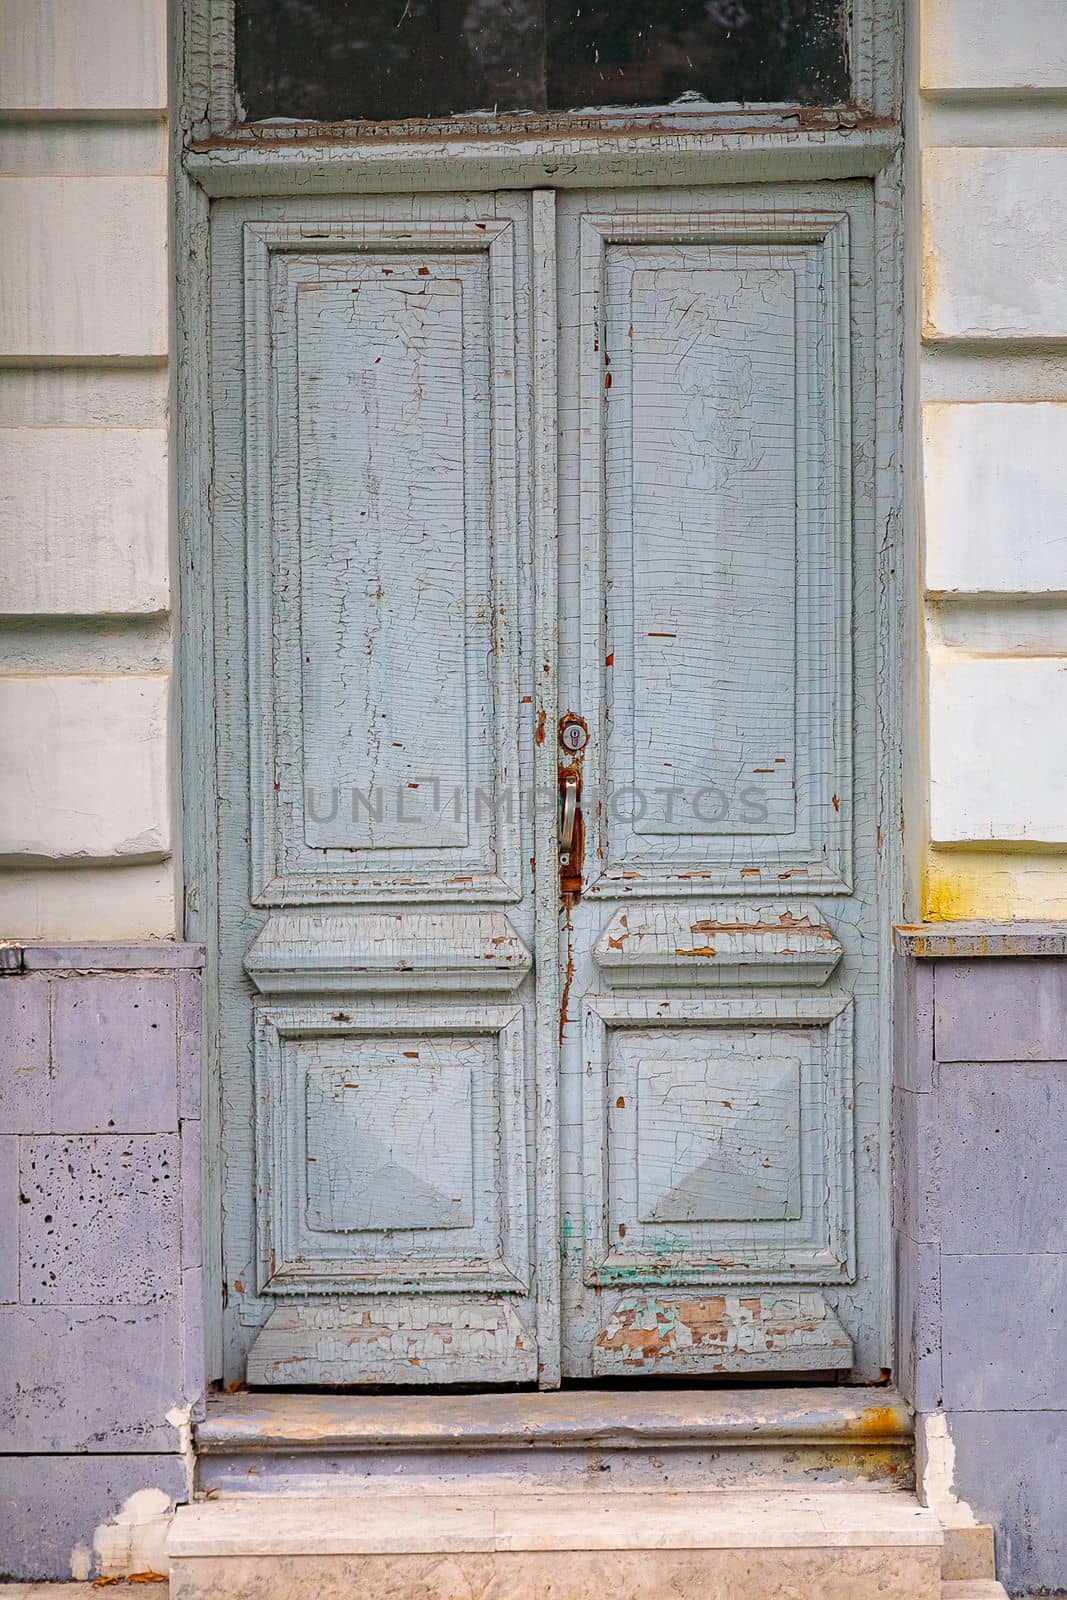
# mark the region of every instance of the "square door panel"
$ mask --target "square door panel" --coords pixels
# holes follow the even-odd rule
[[[590,1200],[586,1244],[586,1281],[597,1284],[709,1284],[725,1281],[848,1282],[852,1274],[851,1079],[851,1013],[846,999],[595,1000],[587,1009],[584,1123],[586,1183]]]
[[[802,1052],[784,1040],[753,1030],[693,1034],[687,1030],[634,1030],[619,1034],[613,1042],[617,1069],[637,1078],[634,1124],[637,1182],[636,1224],[646,1227],[673,1224],[796,1219],[801,1213],[801,1138]]]
[[[520,1290],[528,1280],[522,1009],[430,1007],[359,1008],[358,1019],[338,1008],[262,1006],[256,1014],[257,1192],[261,1292],[274,1294],[389,1289],[428,1293],[467,1288]]]
[[[398,1050],[382,1040],[338,1041],[330,1051],[318,1046],[319,1060],[309,1061],[305,1081],[307,1194],[306,1225],[311,1231],[340,1232],[417,1231],[472,1227],[475,1156],[472,1122],[474,1076],[486,1073],[487,1062],[479,1040],[423,1041],[423,1048],[403,1055],[420,1057],[419,1065],[397,1059]],[[428,1053],[443,1059],[421,1061]]]

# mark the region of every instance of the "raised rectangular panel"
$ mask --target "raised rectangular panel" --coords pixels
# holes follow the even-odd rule
[[[650,1040],[634,1032],[620,1042],[619,1057],[633,1053],[636,1067],[637,1221],[643,1225],[705,1222],[795,1220],[800,1211],[801,1121],[801,1056],[778,1041],[699,1040],[687,1035],[671,1040],[666,1033]]]
[[[493,220],[461,223],[252,224],[246,226],[250,656],[255,896],[261,902],[443,898],[513,899],[520,891],[517,803],[516,466],[515,376],[518,350],[512,279],[513,225]]]
[[[165,0],[50,0],[5,0],[0,19],[0,110],[6,112],[133,111],[162,110],[166,107],[167,39]]]
[[[296,299],[302,603],[305,643],[302,706],[305,787],[319,797],[384,788],[390,798],[407,791],[407,807],[326,807],[324,816],[305,809],[304,841],[311,848],[373,849],[418,848],[430,826],[436,845],[462,847],[470,841],[468,812],[434,808],[429,774],[451,795],[465,788],[468,735],[465,649],[463,279],[423,280],[414,265],[381,281],[301,285]],[[353,349],[350,362],[337,360],[342,341]],[[472,532],[485,551],[485,529]],[[361,581],[351,582],[353,559]],[[485,435],[484,418],[471,421]],[[484,475],[474,489],[485,494]]]
[[[8,865],[99,861],[148,862],[163,860],[170,851],[169,748],[169,678],[165,673],[109,676],[0,676],[0,856]]]
[[[1067,340],[1067,278],[1062,271],[1067,231],[1062,199],[1067,186],[1067,148],[939,148],[926,151],[921,161],[924,222],[924,338],[933,341]]]
[[[602,799],[598,848],[604,866],[588,888],[593,893],[672,894],[712,881],[744,890],[795,873],[833,893],[847,891],[851,874],[850,571],[849,229],[842,213],[584,216],[581,230],[583,323],[596,330],[582,351],[583,443],[581,513],[589,604],[582,671],[584,708],[603,737],[603,763],[594,740],[586,759],[585,785]],[[607,603],[594,612],[603,569]]]
[[[421,1005],[345,1008],[343,1004],[278,1007],[261,1003],[256,1013],[257,1181],[261,1294],[347,1294],[385,1289],[415,1295],[466,1290],[520,1293],[529,1280],[523,1023],[521,1010],[468,1005],[461,1009]]]
[[[694,1287],[734,1282],[847,1283],[853,1271],[852,1160],[852,1020],[849,1000],[837,997],[784,999],[595,999],[587,1004],[583,1104],[586,1182],[589,1187],[584,1279],[602,1287],[633,1285]]]
[[[975,658],[940,648],[929,653],[930,829],[933,843],[983,843],[1007,841],[1037,845],[1067,843],[1067,662],[1060,659]]]
[[[121,615],[164,611],[169,601],[167,449],[164,429],[19,427],[0,429],[0,611],[12,615]]]
[[[1067,545],[1064,508],[1067,503],[1067,403],[953,404],[936,403],[923,407],[924,459],[923,467],[926,543],[925,588],[939,594],[1038,594],[1067,592]]]
[[[244,967],[260,992],[265,994],[427,992],[514,990],[533,967],[531,954],[503,912],[457,912],[405,911],[374,913],[305,910],[274,913],[268,920],[245,958]]]
[[[616,987],[714,987],[734,985],[774,986],[825,983],[840,962],[843,948],[814,906],[762,906],[754,902],[731,905],[686,902],[662,905],[634,902],[614,914],[593,945],[593,958],[604,979]]]
[[[82,177],[0,178],[0,278],[6,289],[0,304],[0,358],[132,359],[165,357],[168,348],[167,185],[164,176],[152,178]]]
[[[921,80],[924,91],[939,93],[1030,89],[1043,92],[1067,88],[1067,39],[1062,0],[1016,0],[1008,7],[1000,0],[923,0],[921,23]]]
[[[472,1066],[459,1059],[421,1062],[418,1066],[395,1059],[395,1050],[385,1052],[385,1059],[363,1059],[342,1048],[334,1062],[323,1052],[306,1079],[307,1153],[307,1227],[321,1232],[422,1231],[444,1228],[470,1228],[473,1224]]]
[[[694,797],[708,785],[727,796],[726,773],[751,772],[753,762],[763,762],[762,803],[691,805],[677,816],[651,808],[632,822],[638,836],[793,832],[796,513],[795,459],[796,319],[794,271],[789,263],[728,265],[724,253],[688,248],[689,263],[674,268],[662,248],[608,246],[609,345],[616,368],[607,401],[608,503],[611,526],[629,521],[632,582],[627,650],[633,678],[633,787],[646,795],[667,783]],[[621,309],[626,308],[630,395],[625,395],[626,362],[619,360]],[[629,454],[632,476],[624,506],[614,468]]]

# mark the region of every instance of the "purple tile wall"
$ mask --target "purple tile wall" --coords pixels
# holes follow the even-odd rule
[[[0,978],[0,1461],[0,1577],[27,1580],[70,1577],[74,1547],[91,1546],[93,1533],[136,1489],[158,1487],[176,1500],[184,1494],[187,1473],[169,1411],[203,1404],[200,1191],[201,948],[188,944],[26,948],[20,970]]]
[[[1067,1393],[1061,1376],[1067,1351],[1067,957],[1051,956],[912,957],[906,940],[896,959],[894,1216],[897,1266],[897,1341],[901,1387],[921,1415],[944,1409],[955,1447],[955,1492],[996,1529],[998,1576],[1012,1595],[1067,1593]],[[927,930],[921,945],[936,948],[936,935]]]

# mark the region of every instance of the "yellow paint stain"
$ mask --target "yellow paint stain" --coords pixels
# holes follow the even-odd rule
[[[961,852],[930,849],[926,860],[923,882],[923,920],[927,922],[949,922],[975,920],[1067,919],[1067,857],[1061,854],[1024,853],[1007,850]]]
[[[873,1405],[864,1408],[858,1423],[857,1431],[864,1437],[883,1439],[900,1436],[902,1432],[902,1419],[900,1413],[892,1407],[883,1405]]]

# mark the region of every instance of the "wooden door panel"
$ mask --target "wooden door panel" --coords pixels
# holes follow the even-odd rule
[[[338,1294],[378,1291],[528,1293],[530,1274],[525,1152],[527,1130],[522,1007],[491,1007],[471,996],[464,1005],[361,1004],[350,1013],[311,1002],[302,1006],[256,1006],[257,1146],[260,1294],[278,1296],[309,1291]]]
[[[880,1109],[857,1154],[856,1114],[883,1106],[877,1023],[877,844],[873,804],[873,582],[870,193],[860,184],[573,195],[561,201],[561,411],[582,421],[563,441],[562,706],[586,720],[590,739],[581,756],[585,848],[582,895],[568,914],[571,981],[563,1043],[564,1372],[575,1376],[676,1375],[857,1370],[875,1377],[883,1361],[881,1256]]]
[[[472,199],[280,200],[218,207],[214,219],[217,652],[222,720],[220,816],[223,862],[220,1040],[225,1151],[228,1375],[266,1384],[530,1382],[538,1378],[538,1298],[552,1289],[534,1281],[534,1156],[548,1141],[535,1136],[537,1046],[531,789],[537,712],[532,684],[532,199],[489,195]]]
[[[261,904],[297,904],[329,900],[516,900],[522,893],[519,823],[512,789],[518,772],[517,517],[520,491],[515,383],[528,377],[528,341],[516,324],[514,220],[413,220],[402,226],[384,219],[308,228],[289,222],[245,225],[250,661],[254,899]]]
[[[597,998],[587,1003],[583,1117],[587,1172],[586,1280],[601,1287],[756,1282],[838,1283],[853,1271],[852,1016],[846,997],[755,998],[744,995],[711,999]]]
[[[220,1031],[226,1160],[227,1375],[266,1384],[555,1383],[567,1377],[852,1371],[873,1378],[884,1364],[883,1052],[877,815],[872,204],[867,184],[222,203],[215,215],[214,375],[222,957]],[[563,906],[556,837],[557,756],[580,781],[582,823]],[[554,739],[558,712],[582,719],[589,743],[564,755]]]
[[[583,713],[604,726],[603,748],[586,757],[586,782],[601,798],[596,861],[586,893],[687,894],[695,882],[750,894],[791,881],[835,893],[849,890],[851,825],[851,600],[850,591],[851,451],[848,216],[840,211],[722,212],[710,208],[671,215],[585,214],[580,225],[580,292],[587,322],[579,377],[586,441],[581,470],[584,633]]]

